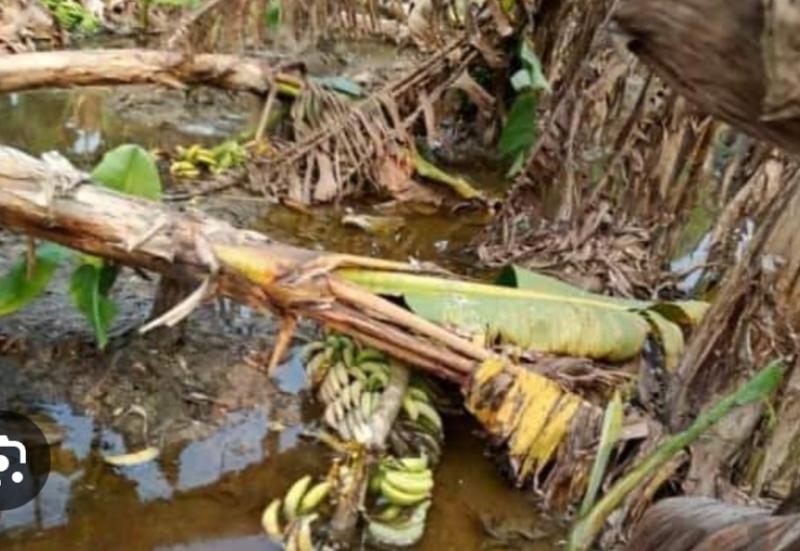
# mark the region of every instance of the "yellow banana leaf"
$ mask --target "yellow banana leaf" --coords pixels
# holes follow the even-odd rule
[[[497,358],[485,361],[473,377],[472,382],[466,391],[466,406],[496,440],[506,443],[510,462],[518,483],[522,484],[553,459],[559,447],[573,430],[586,430],[586,426],[574,427],[576,420],[590,417],[577,415],[584,409],[593,411],[591,418],[599,419],[603,412],[578,396],[565,391],[556,383],[539,374]]]

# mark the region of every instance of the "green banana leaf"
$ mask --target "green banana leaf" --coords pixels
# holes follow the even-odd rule
[[[649,334],[656,336],[663,345],[667,367],[674,368],[684,347],[684,338],[679,324],[694,323],[702,317],[703,303],[686,302],[662,303],[617,299],[587,292],[546,276],[516,267],[506,269],[495,285],[404,273],[351,269],[339,269],[336,275],[379,294],[401,297],[412,311],[433,322],[472,334],[481,334],[534,351],[612,361],[624,361],[639,355]]]

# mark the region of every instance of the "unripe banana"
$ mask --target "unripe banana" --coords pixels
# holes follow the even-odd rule
[[[338,399],[330,405],[334,408],[335,414],[337,419],[344,419],[347,414],[347,412],[341,399]]]
[[[381,488],[381,484],[385,475],[385,471],[378,469],[373,475],[370,479],[369,484],[369,491],[375,494],[380,493]]]
[[[325,408],[324,417],[325,421],[329,427],[336,429],[338,426],[341,420],[336,417],[335,409],[332,403]]]
[[[314,341],[307,344],[301,349],[300,353],[300,357],[303,362],[308,362],[319,353],[323,351],[325,347],[325,343],[320,341]]]
[[[403,399],[402,405],[403,409],[408,416],[412,421],[416,421],[420,413],[417,402],[407,394],[406,394]]]
[[[428,469],[429,462],[426,454],[419,457],[405,457],[397,459],[396,464],[402,469],[408,472],[420,472]]]
[[[336,377],[332,374],[330,368],[319,388],[318,397],[326,404],[330,404],[336,400],[337,396],[337,392],[334,387],[337,383]]]
[[[381,390],[387,386],[389,379],[388,373],[375,371],[377,372],[371,373],[368,379],[367,386],[370,390]]]
[[[404,510],[402,507],[395,505],[390,505],[385,508],[379,513],[372,518],[376,519],[382,522],[391,522],[397,519],[401,515]]]
[[[348,386],[349,382],[349,377],[346,366],[343,363],[339,362],[334,365],[334,374],[337,376],[340,387],[340,390]]]
[[[183,170],[197,170],[195,166],[191,163],[187,161],[177,161],[172,163],[170,167],[170,171],[174,174]]]
[[[337,423],[336,428],[340,435],[343,440],[347,441],[351,441],[354,437],[351,429],[347,423],[347,419],[342,417]]]
[[[375,373],[380,373],[388,375],[389,369],[388,363],[371,360],[358,363],[358,367],[367,374],[371,375]]]
[[[407,393],[411,398],[417,401],[421,401],[429,404],[431,400],[428,394],[423,390],[419,388],[415,387],[408,387]]]
[[[443,430],[443,422],[439,414],[434,407],[425,402],[414,402],[418,411],[419,416],[429,421],[436,429],[441,434]]]
[[[415,493],[407,492],[389,483],[385,476],[381,482],[381,495],[390,503],[395,505],[404,506],[414,505],[423,501],[429,497],[430,492],[419,492]]]
[[[305,475],[294,483],[286,494],[283,509],[285,517],[290,521],[294,520],[297,515],[300,503],[308,488],[312,480],[311,475]]]
[[[338,351],[341,345],[341,342],[337,336],[331,333],[326,339],[326,343],[328,347],[336,351]]]
[[[347,399],[347,404],[348,408],[354,408],[361,404],[360,402],[363,390],[363,383],[357,380],[348,386]]]
[[[318,515],[310,515],[303,518],[297,533],[296,546],[297,544],[297,551],[315,551],[313,541],[311,529],[311,525]]]
[[[311,488],[306,494],[301,501],[299,509],[300,514],[307,514],[315,510],[329,494],[332,484],[328,481],[323,481]]]
[[[361,412],[364,416],[368,418],[372,414],[371,399],[372,393],[366,392],[361,394],[359,406]]]
[[[434,484],[431,471],[427,470],[413,473],[389,470],[386,474],[385,478],[387,483],[409,494],[429,494],[433,488]]]
[[[324,353],[318,352],[310,358],[306,364],[306,370],[307,376],[312,383],[318,382],[324,371],[326,364],[326,359]]]
[[[361,381],[362,383],[366,383],[367,379],[367,375],[361,370],[356,366],[351,366],[353,367],[348,367],[347,371],[349,376],[355,380]]]
[[[385,355],[380,351],[376,349],[370,348],[364,348],[357,354],[355,359],[355,363],[360,365],[366,362],[370,362],[385,363],[386,359]]]
[[[347,368],[348,367],[355,365],[355,346],[351,339],[346,339],[342,347],[342,360]]]
[[[265,510],[262,516],[262,526],[269,537],[277,541],[281,540],[283,533],[280,523],[279,514],[282,501],[280,498],[272,500]]]

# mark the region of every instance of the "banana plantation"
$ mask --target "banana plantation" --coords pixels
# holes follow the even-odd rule
[[[787,0],[0,0],[0,547],[12,550],[506,550],[790,550],[800,548],[800,163],[800,5]]]

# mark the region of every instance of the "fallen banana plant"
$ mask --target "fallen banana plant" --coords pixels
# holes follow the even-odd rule
[[[89,178],[61,159],[38,160],[9,148],[0,148],[0,224],[5,228],[139,268],[198,284],[197,290],[173,310],[148,325],[175,324],[213,295],[222,295],[255,308],[276,313],[283,320],[271,363],[276,366],[288,347],[298,317],[307,317],[433,376],[457,384],[467,397],[467,405],[497,442],[507,446],[517,482],[543,477],[546,484],[569,487],[567,502],[582,497],[592,449],[600,433],[603,410],[528,367],[502,358],[494,349],[474,342],[474,336],[490,346],[495,338],[537,351],[538,329],[551,339],[543,344],[568,343],[582,348],[547,348],[548,353],[587,354],[610,361],[636,356],[648,335],[670,345],[661,325],[679,333],[678,324],[667,319],[650,325],[645,319],[678,313],[688,320],[700,309],[680,303],[665,305],[636,305],[588,295],[552,280],[519,273],[538,282],[533,288],[512,288],[461,281],[435,267],[347,255],[314,252],[277,243],[259,233],[241,230],[196,212],[179,212],[152,201],[126,196],[93,184]],[[403,295],[412,312],[374,293]],[[555,459],[571,468],[545,469]],[[538,320],[535,325],[514,325],[515,319]]]

